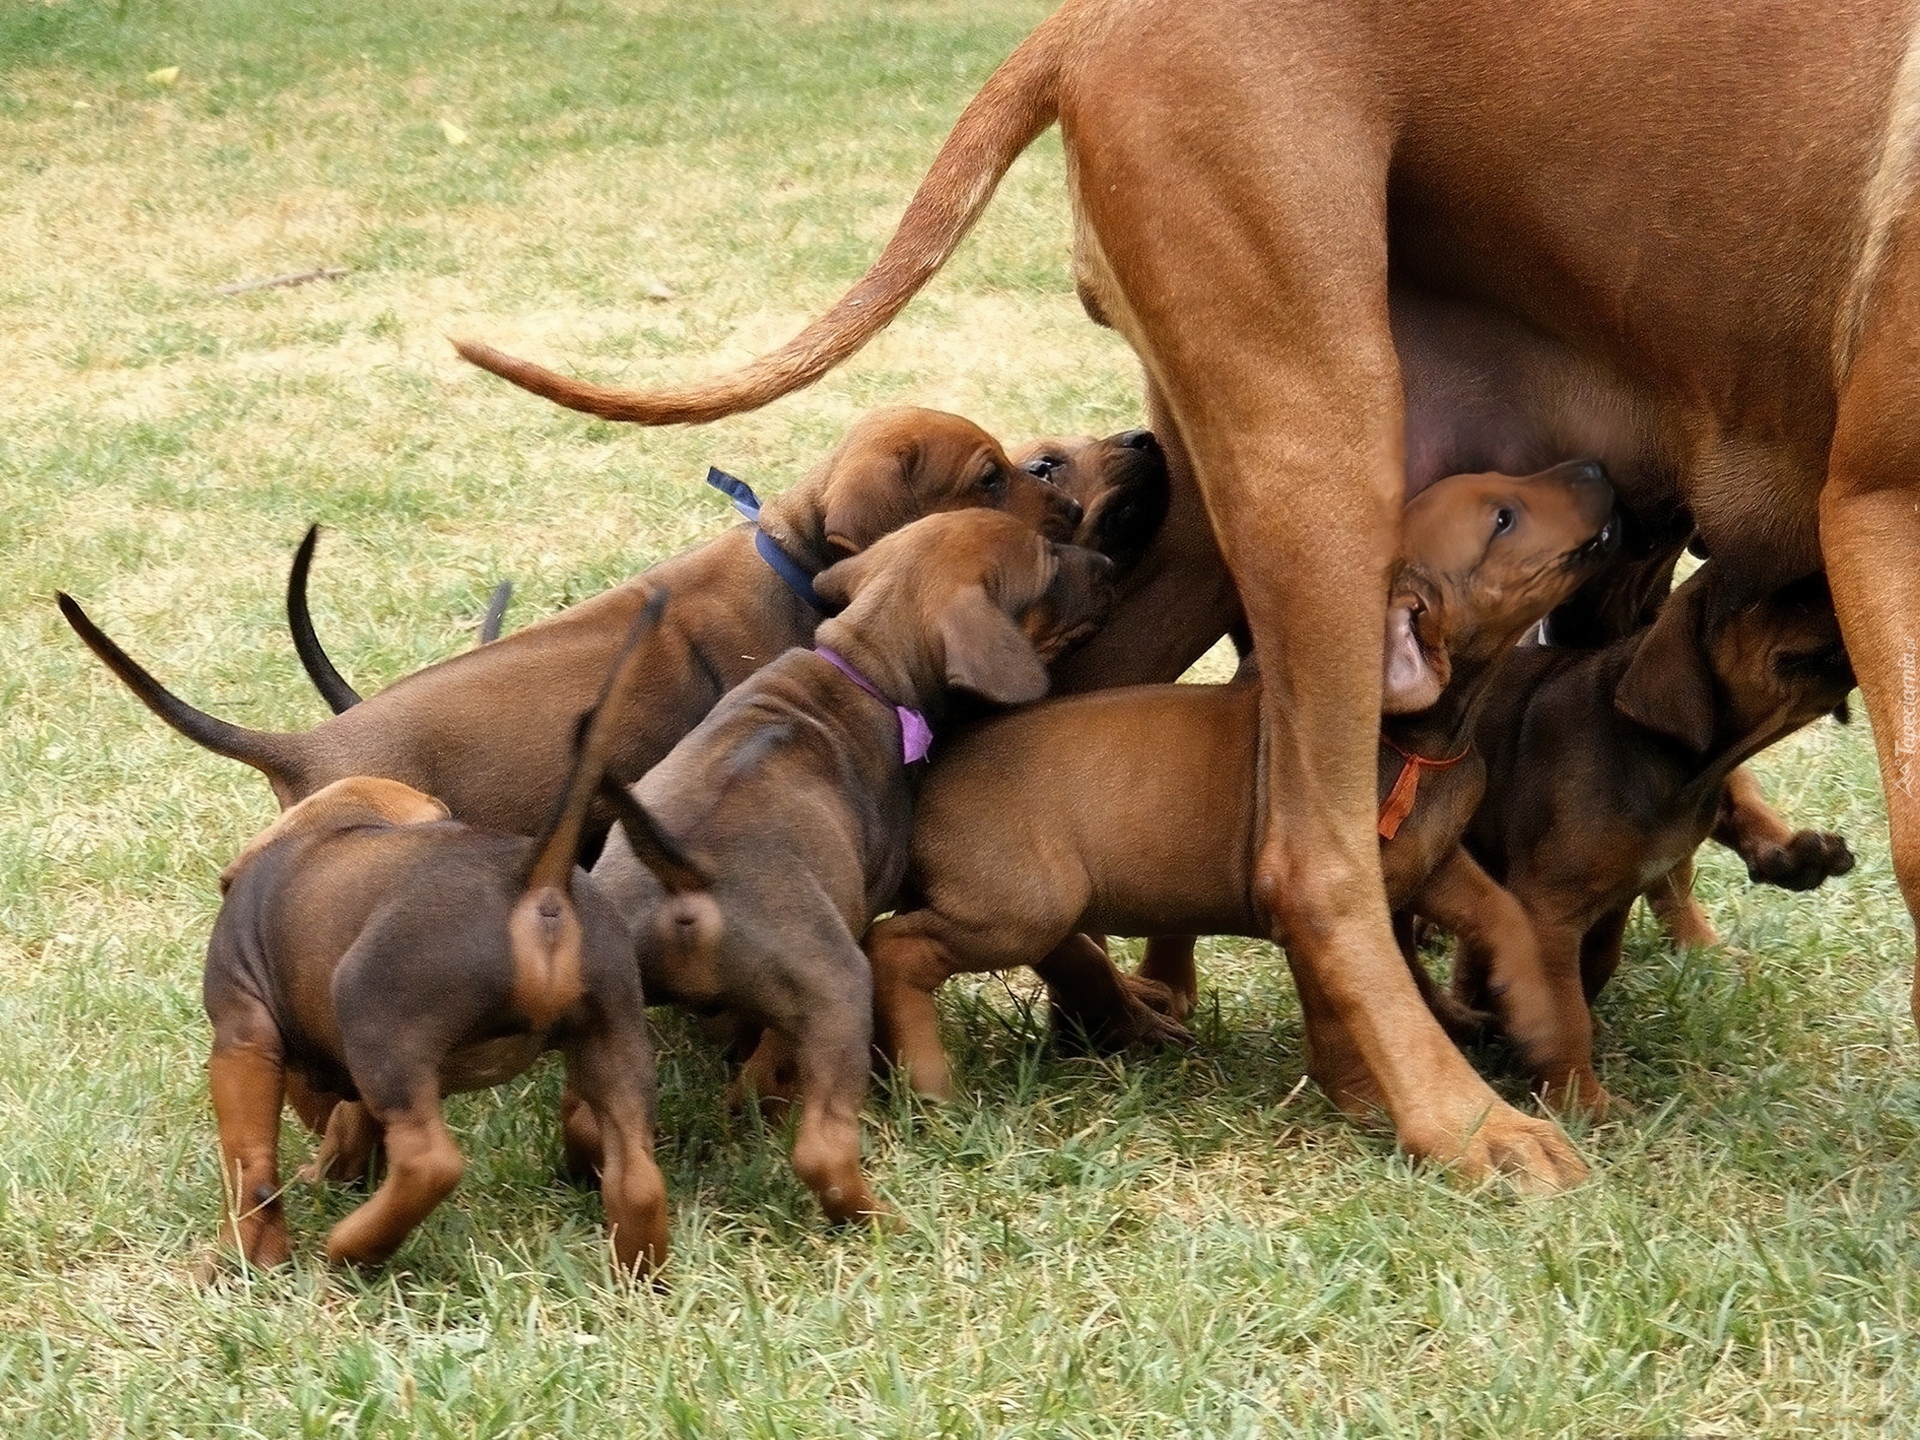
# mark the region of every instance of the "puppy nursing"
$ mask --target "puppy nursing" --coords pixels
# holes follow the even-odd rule
[[[1818,576],[1754,598],[1737,594],[1738,579],[1711,559],[1673,593],[1649,629],[1600,651],[1521,650],[1498,677],[1475,731],[1489,768],[1487,795],[1467,832],[1467,847],[1521,904],[1539,941],[1537,949],[1494,956],[1465,949],[1454,973],[1454,998],[1469,1006],[1496,1009],[1551,1103],[1601,1116],[1611,1101],[1592,1068],[1590,1002],[1619,966],[1623,933],[1633,899],[1681,869],[1722,818],[1728,774],[1748,758],[1841,704],[1854,683],[1825,582]],[[1775,849],[1807,858],[1810,875],[1775,868],[1775,877],[1814,882],[1852,866],[1840,837],[1802,831]]]
[[[944,1097],[953,1085],[936,1026],[932,993],[950,974],[1036,964],[1052,986],[1098,986],[1112,973],[1104,955],[1076,931],[1134,934],[1230,933],[1265,936],[1269,925],[1250,891],[1262,806],[1255,781],[1261,734],[1257,687],[1168,685],[1069,696],[992,720],[961,738],[934,768],[920,797],[900,912],[875,926],[868,938],[881,1047],[921,1093]],[[1388,694],[1424,711],[1389,721],[1381,749],[1381,796],[1388,797],[1408,764],[1401,752],[1440,760],[1464,747],[1485,682],[1517,639],[1596,570],[1611,549],[1613,494],[1596,467],[1575,463],[1521,481],[1499,476],[1454,476],[1409,503],[1389,618]],[[1470,760],[1420,778],[1415,801],[1382,850],[1390,898],[1402,906],[1421,893],[1452,914],[1494,889],[1457,847],[1481,788],[1480,768]],[[1505,943],[1527,944],[1523,925]]]

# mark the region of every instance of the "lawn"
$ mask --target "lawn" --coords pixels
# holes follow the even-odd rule
[[[495,580],[512,578],[516,628],[718,531],[731,512],[697,481],[714,462],[775,491],[801,474],[865,408],[904,401],[961,411],[1008,439],[1140,423],[1136,365],[1073,301],[1060,148],[1050,136],[1020,163],[957,260],[872,348],[818,385],[763,412],[697,430],[649,432],[584,420],[462,366],[444,339],[454,329],[628,384],[707,373],[787,337],[869,262],[962,103],[1046,7],[1037,0],[388,1],[375,7],[271,0],[0,0],[0,621],[9,657],[0,680],[0,1427],[7,1435],[666,1434],[685,1436],[1827,1436],[1920,1430],[1920,1084],[1908,995],[1912,940],[1893,884],[1867,728],[1824,722],[1766,757],[1766,785],[1791,817],[1848,833],[1861,865],[1813,896],[1753,888],[1724,851],[1706,856],[1701,890],[1726,944],[1677,954],[1636,918],[1621,975],[1600,1004],[1602,1075],[1634,1114],[1576,1134],[1595,1178],[1564,1198],[1521,1202],[1411,1165],[1304,1085],[1300,1014],[1279,955],[1264,944],[1209,943],[1196,1051],[1098,1061],[1056,1055],[1023,982],[955,984],[945,1006],[964,1094],[944,1110],[878,1092],[868,1109],[870,1174],[907,1220],[900,1234],[829,1233],[786,1165],[784,1136],[722,1107],[723,1070],[688,1027],[663,1012],[663,1163],[676,1207],[670,1284],[659,1293],[610,1276],[594,1197],[556,1180],[555,1070],[451,1105],[468,1177],[383,1272],[336,1274],[316,1254],[352,1194],[295,1187],[293,1267],[193,1286],[221,1206],[197,979],[222,865],[275,811],[258,774],[196,750],[144,712],[65,629],[51,595],[64,588],[165,681],[213,713],[255,726],[304,728],[325,716],[286,639],[281,591],[293,544],[312,520],[327,527],[312,583],[318,624],[339,666],[364,692],[468,645]],[[222,286],[325,266],[341,277],[222,295]],[[1477,1057],[1520,1100],[1511,1055]],[[300,1164],[310,1141],[289,1125],[282,1161]]]

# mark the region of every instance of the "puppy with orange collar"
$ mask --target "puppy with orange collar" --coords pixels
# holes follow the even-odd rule
[[[1084,1014],[1124,983],[1085,933],[1266,935],[1269,921],[1251,887],[1264,805],[1255,780],[1263,747],[1280,742],[1259,724],[1259,686],[1146,686],[1060,698],[989,721],[960,738],[930,773],[919,799],[900,909],[868,934],[880,1046],[920,1093],[944,1098],[953,1084],[934,1015],[933,992],[950,974],[1030,965]],[[1397,694],[1423,697],[1426,707],[1385,721],[1380,749],[1382,858],[1390,897],[1487,932],[1489,943],[1528,945],[1524,920],[1458,845],[1480,796],[1484,773],[1468,742],[1479,698],[1516,640],[1609,558],[1616,533],[1612,492],[1597,466],[1577,462],[1522,481],[1494,474],[1443,479],[1408,504],[1391,602],[1386,662]]]

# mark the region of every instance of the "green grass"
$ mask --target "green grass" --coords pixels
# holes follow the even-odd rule
[[[365,690],[467,645],[494,580],[512,577],[518,626],[717,530],[727,510],[695,483],[711,460],[775,489],[799,475],[864,407],[893,400],[961,410],[1009,439],[1138,423],[1135,364],[1072,300],[1059,147],[1036,146],[948,271],[867,354],[798,398],[702,431],[641,432],[582,421],[459,366],[443,337],[457,327],[598,376],[638,382],[710,371],[784,338],[865,266],[962,102],[1044,9],[1039,0],[865,4],[844,0],[293,3],[0,3],[0,628],[9,649],[0,691],[0,1427],[6,1434],[1335,1435],[1842,1435],[1920,1427],[1912,1370],[1920,1339],[1920,1061],[1907,1002],[1912,942],[1890,877],[1868,736],[1823,723],[1763,766],[1783,809],[1853,837],[1861,867],[1814,896],[1751,889],[1729,856],[1707,857],[1702,892],[1728,943],[1711,953],[1672,954],[1642,918],[1600,1012],[1602,1074],[1635,1115],[1576,1137],[1597,1173],[1573,1195],[1524,1204],[1412,1167],[1303,1088],[1299,1007],[1270,947],[1209,943],[1196,1052],[1096,1062],[1052,1053],[1023,982],[955,984],[945,1010],[965,1095],[944,1111],[878,1093],[868,1110],[871,1173],[908,1221],[900,1235],[829,1234],[784,1162],[785,1138],[721,1107],[722,1069],[687,1027],[663,1015],[663,1160],[675,1202],[671,1288],[657,1295],[609,1277],[593,1197],[556,1181],[552,1071],[452,1105],[469,1176],[381,1274],[334,1274],[315,1255],[352,1195],[300,1187],[290,1196],[297,1264],[199,1291],[186,1278],[218,1222],[218,1184],[196,979],[222,864],[273,810],[254,772],[196,751],[141,711],[59,622],[50,594],[67,588],[159,675],[212,711],[255,725],[308,726],[324,715],[285,639],[280,596],[292,544],[311,519],[329,526],[313,582],[318,623],[342,669]],[[215,286],[324,264],[352,267],[344,280],[221,298]],[[1479,1057],[1520,1098],[1510,1056]]]

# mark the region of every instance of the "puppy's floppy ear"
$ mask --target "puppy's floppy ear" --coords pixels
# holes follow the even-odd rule
[[[864,551],[872,542],[912,521],[919,514],[919,503],[910,483],[914,457],[910,452],[849,441],[828,461],[829,471],[822,493],[822,533],[829,544],[850,555]]]
[[[1392,596],[1386,616],[1381,710],[1388,715],[1411,714],[1431,707],[1440,697],[1450,680],[1451,664],[1444,645],[1422,635],[1421,619],[1429,617],[1426,602],[1414,593],[1402,593]],[[1438,630],[1429,620],[1428,631]]]
[[[835,606],[845,608],[871,576],[875,566],[873,559],[864,551],[837,562],[815,576],[812,582],[814,590],[822,599]]]
[[[1001,704],[1020,704],[1041,698],[1049,687],[1049,676],[1031,642],[979,585],[970,585],[959,591],[943,610],[937,623],[943,646],[947,682]]]
[[[1714,681],[1705,642],[1703,608],[1704,586],[1684,586],[1669,598],[1649,627],[1642,632],[1634,658],[1616,688],[1614,702],[1616,710],[1636,724],[1673,738],[1697,754],[1705,754],[1714,737]]]
[[[283,811],[270,825],[250,839],[219,875],[219,886],[224,895],[238,875],[266,848],[292,833],[322,829],[332,824],[359,823],[374,820],[397,826],[434,823],[451,818],[449,809],[440,801],[400,782],[380,777],[352,776],[336,781]]]

